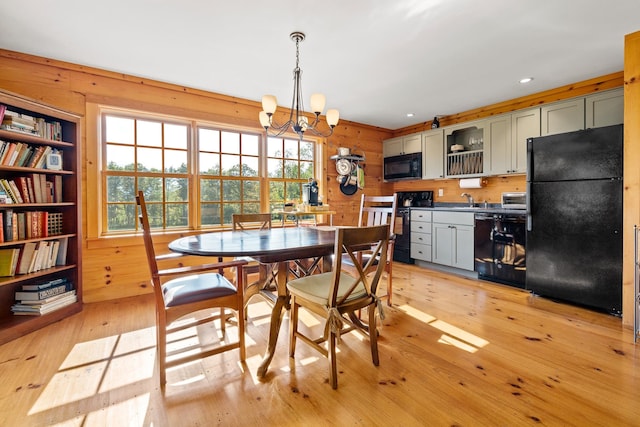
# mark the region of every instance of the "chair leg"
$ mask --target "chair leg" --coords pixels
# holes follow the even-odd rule
[[[167,343],[166,330],[162,325],[158,324],[156,327],[157,331],[157,349],[159,364],[160,383],[161,387],[164,387],[166,383],[166,347]]]
[[[299,307],[295,300],[295,296],[292,295],[290,303],[291,307],[289,315],[290,319],[290,324],[289,331],[290,329],[289,344],[289,356],[294,357],[295,352],[296,340],[296,336],[298,329],[298,311]]]
[[[246,316],[244,305],[242,301],[239,304],[237,315],[238,323],[238,333],[240,356],[240,361],[244,362],[246,358],[245,333],[245,314]]]
[[[376,310],[377,308],[375,304],[371,304],[368,308],[369,320],[369,335],[371,350],[372,357],[372,361],[375,366],[379,366],[379,360],[377,340],[378,333],[376,325]]]
[[[392,265],[390,262],[386,267],[386,271],[387,279],[386,277],[387,285],[387,305],[391,307],[392,305]]]
[[[328,349],[329,369],[329,381],[333,389],[337,389],[337,372],[336,349],[336,342],[337,338],[335,333],[330,330],[328,340]]]

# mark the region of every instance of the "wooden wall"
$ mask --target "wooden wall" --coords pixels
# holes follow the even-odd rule
[[[94,222],[100,216],[95,203],[88,203],[94,196],[98,183],[96,159],[97,142],[95,117],[89,106],[102,103],[107,105],[203,119],[250,129],[260,130],[257,118],[260,107],[259,102],[230,97],[174,85],[0,49],[0,87],[84,116],[83,125],[83,150],[85,154],[82,182],[83,231],[85,238],[83,253],[84,301],[89,302],[118,298],[148,292],[146,269],[139,267],[146,264],[141,238],[99,238],[88,234],[87,222]],[[336,153],[338,147],[349,147],[354,152],[365,154],[366,194],[383,194],[399,191],[435,190],[436,201],[463,202],[457,180],[415,181],[384,183],[382,179],[382,141],[388,138],[430,129],[430,121],[393,131],[342,120],[332,137],[322,141],[325,160]],[[489,116],[621,86],[624,74],[620,72],[548,91],[448,116],[441,119],[442,126]],[[339,190],[333,161],[326,160],[326,180],[320,187],[332,209],[340,212],[334,218],[334,224],[354,224],[357,219],[359,192],[352,196],[345,196]],[[498,202],[503,191],[524,191],[524,176],[486,178],[486,185],[481,189],[467,191],[478,201]],[[156,238],[159,250],[178,235],[168,234]],[[437,197],[439,187],[445,192],[442,198]]]

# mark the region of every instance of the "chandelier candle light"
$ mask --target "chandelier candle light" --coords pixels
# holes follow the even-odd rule
[[[304,107],[302,98],[301,83],[301,70],[299,66],[299,43],[305,39],[305,34],[301,32],[292,32],[289,37],[296,43],[296,65],[293,71],[294,77],[294,84],[292,104],[288,121],[281,125],[279,125],[272,120],[277,107],[277,98],[273,95],[264,95],[262,98],[262,104],[263,110],[259,114],[260,123],[265,129],[268,136],[280,136],[290,128],[302,139],[305,131],[308,131],[315,135],[323,137],[327,137],[331,135],[339,120],[339,112],[335,109],[329,109],[326,114],[326,118],[328,129],[323,132],[317,128],[320,122],[320,116],[323,112],[326,100],[323,94],[316,93],[311,95],[311,109],[315,117],[312,123],[309,123],[309,119],[304,115]]]

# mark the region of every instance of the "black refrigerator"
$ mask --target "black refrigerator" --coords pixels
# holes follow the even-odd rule
[[[622,265],[623,125],[605,127],[528,139],[527,144],[528,159],[527,184],[526,289],[536,294],[620,315],[622,307]]]

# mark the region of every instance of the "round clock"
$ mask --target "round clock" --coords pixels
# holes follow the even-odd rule
[[[338,159],[336,162],[336,169],[339,175],[347,175],[351,174],[352,170],[352,162],[347,159],[341,158],[343,159]]]

